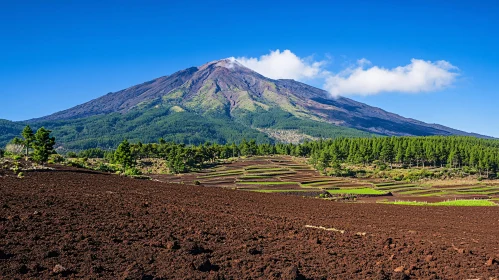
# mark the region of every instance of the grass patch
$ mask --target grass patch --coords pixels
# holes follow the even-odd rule
[[[410,188],[409,191],[398,191],[399,194],[406,195],[415,195],[431,193],[438,193],[442,192],[438,189],[419,189],[413,190],[415,189]]]
[[[384,202],[379,202],[381,203],[398,205],[421,206],[497,206],[497,204],[491,201],[487,200],[450,200],[448,201],[438,202],[432,203],[424,202],[410,201],[406,201]]]
[[[300,182],[301,184],[305,186],[310,185],[314,185],[324,183],[342,182],[345,182],[340,180],[334,179],[328,179],[324,180],[324,179],[322,180],[318,180],[310,181]]]
[[[378,183],[374,185],[377,187],[381,187],[395,185],[400,184],[400,182],[388,182],[384,183]]]
[[[357,189],[344,189],[330,190],[326,190],[331,194],[354,194],[375,195],[382,195],[387,193],[385,192],[369,188],[359,188]]]
[[[463,189],[457,190],[459,192],[465,193],[476,192],[493,191],[497,191],[498,189],[494,187],[483,187],[479,188]]]
[[[432,197],[446,195],[450,195],[453,193],[442,191],[440,192],[439,192],[423,194],[417,195],[420,197]]]
[[[415,184],[403,184],[401,185],[394,185],[390,186],[376,187],[376,188],[380,190],[384,190],[391,191],[399,189],[413,187],[417,187],[417,185]]]
[[[244,169],[227,169],[229,170],[223,169],[216,169],[211,171],[210,171],[206,174],[211,174],[209,175],[216,174],[222,174],[238,172],[244,172]]]
[[[247,170],[264,169],[280,168],[282,168],[275,165],[263,164],[259,165],[255,165],[245,166],[244,169]]]
[[[316,183],[312,184],[302,185],[304,187],[313,187],[317,188],[331,186],[337,186],[339,185],[348,183],[349,182],[335,181],[333,182],[328,182]]]
[[[229,173],[225,173],[219,174],[221,173],[206,175],[199,176],[196,178],[210,178],[219,177],[230,176],[241,175],[244,173],[241,171],[237,172]]]
[[[275,176],[291,174],[296,174],[296,172],[292,171],[283,171],[281,172],[277,171],[279,172],[274,172],[258,173],[254,175],[265,176]]]
[[[241,179],[263,179],[268,178],[273,176],[256,175],[246,175],[244,176],[238,177]]]
[[[299,184],[296,182],[292,182],[274,181],[261,181],[263,182],[255,181],[239,181],[235,183],[241,185],[284,185],[295,184]]]
[[[284,172],[291,171],[290,169],[284,168],[261,168],[257,169],[247,169],[246,172],[251,173],[267,172],[278,171]]]
[[[259,189],[256,189],[252,190],[247,190],[250,191],[265,193],[275,193],[292,192],[304,192],[308,190],[298,190],[294,189],[290,190],[271,190]],[[243,190],[245,189],[240,189]]]

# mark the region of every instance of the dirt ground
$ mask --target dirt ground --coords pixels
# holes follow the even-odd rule
[[[52,171],[27,172],[23,179],[2,175],[0,181],[0,279],[29,278],[183,279],[423,279],[497,279],[499,275],[499,207],[421,207],[392,205],[339,203],[317,199],[274,194],[258,193],[139,180],[82,170],[60,167]]]

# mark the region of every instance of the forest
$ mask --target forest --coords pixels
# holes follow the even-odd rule
[[[206,164],[212,163],[219,159],[225,159],[242,156],[265,155],[288,155],[309,158],[309,162],[319,170],[324,171],[329,168],[341,168],[342,163],[362,165],[385,164],[390,168],[432,167],[471,168],[487,177],[495,177],[499,167],[499,140],[457,136],[424,136],[420,137],[381,137],[359,138],[340,138],[328,140],[309,141],[301,144],[265,143],[260,144],[253,140],[223,145],[208,143],[200,145],[192,145],[178,144],[161,139],[156,143],[126,143],[127,149],[126,153],[130,153],[132,159],[151,158],[165,159],[171,171],[175,173],[182,173],[201,168]],[[68,155],[86,158],[102,157],[112,161],[116,152],[94,148],[79,152],[79,154],[72,153]]]
[[[169,142],[162,138],[156,143],[131,143],[127,140],[122,141],[116,150],[104,150],[100,148],[92,148],[78,152],[68,152],[65,157],[72,158],[104,158],[110,163],[119,164],[125,169],[134,167],[135,163],[138,159],[153,158],[165,160],[171,173],[183,173],[202,168],[207,164],[212,164],[221,159],[226,159],[244,156],[267,155],[287,155],[308,158],[309,163],[320,171],[325,173],[329,170],[341,170],[343,164],[348,164],[366,166],[373,165],[394,168],[431,167],[466,168],[487,178],[496,178],[499,167],[499,140],[460,136],[440,136],[394,137],[363,137],[351,138],[343,137],[332,139],[309,141],[299,144],[269,143],[259,143],[254,139],[248,141],[244,138],[240,143],[222,144],[215,144],[207,142],[199,145],[189,145]],[[27,159],[30,150],[34,150],[34,155],[38,161],[43,162],[47,160],[50,153],[54,153],[55,138],[48,135],[52,132],[41,127],[36,135],[27,125],[21,134],[22,138],[15,137],[11,143],[22,148]],[[0,156],[4,156],[5,152],[1,150]],[[43,149],[43,157],[39,156]]]

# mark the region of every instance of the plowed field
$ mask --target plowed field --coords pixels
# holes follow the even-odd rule
[[[59,167],[52,171],[26,173],[23,179],[3,175],[0,179],[0,279],[27,278],[53,278],[158,279],[409,279],[496,279],[499,275],[499,207],[422,207],[376,204],[354,204],[270,193],[260,193],[140,180],[82,170]]]

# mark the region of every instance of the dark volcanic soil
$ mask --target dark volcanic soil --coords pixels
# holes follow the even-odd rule
[[[176,278],[241,279],[264,278],[304,279],[308,278],[355,279],[404,279],[408,277],[426,279],[495,279],[499,274],[499,207],[471,208],[395,206],[391,205],[337,203],[323,200],[272,194],[257,193],[138,180],[80,170],[59,168],[55,171],[27,173],[24,179],[0,176],[0,279],[67,277],[122,279],[169,279]],[[344,230],[344,233],[318,228],[307,228],[306,225]]]

